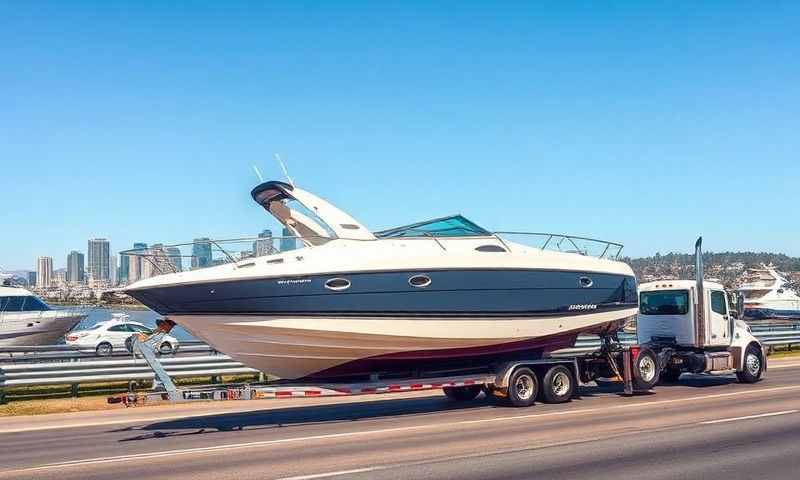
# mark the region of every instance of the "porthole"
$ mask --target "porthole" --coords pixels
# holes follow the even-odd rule
[[[426,275],[415,275],[410,277],[408,281],[411,286],[419,288],[423,288],[429,286],[432,282],[430,278]]]
[[[331,290],[338,291],[347,289],[351,286],[351,282],[344,278],[333,278],[325,281],[325,287]]]
[[[578,281],[580,287],[584,288],[588,288],[592,286],[593,282],[590,278],[585,276],[581,276]]]

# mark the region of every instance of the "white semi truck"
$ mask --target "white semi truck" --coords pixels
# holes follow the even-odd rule
[[[614,334],[601,337],[601,349],[588,354],[519,360],[444,372],[421,372],[413,378],[380,379],[376,374],[369,381],[344,384],[306,385],[287,382],[259,385],[244,385],[179,388],[172,382],[156,357],[155,349],[162,337],[175,325],[169,320],[162,321],[153,336],[133,340],[133,350],[144,358],[153,369],[162,389],[141,394],[130,392],[126,395],[109,398],[109,402],[136,405],[149,401],[231,400],[309,396],[331,396],[436,389],[441,388],[449,398],[458,401],[470,401],[483,393],[516,407],[531,406],[537,399],[549,403],[561,403],[571,400],[576,387],[603,378],[616,377],[623,381],[626,394],[648,391],[660,381],[675,382],[682,373],[735,373],[740,382],[752,383],[760,380],[767,367],[766,351],[744,323],[729,308],[728,297],[721,284],[703,281],[702,239],[698,239],[696,246],[696,281],[676,280],[653,282],[640,285],[640,311],[637,321],[637,345],[625,345],[618,342]]]
[[[750,383],[758,381],[766,369],[766,352],[762,345],[752,334],[748,325],[738,318],[737,312],[731,309],[728,295],[721,284],[703,280],[702,239],[698,239],[696,246],[696,280],[674,280],[650,282],[639,285],[640,311],[637,320],[637,338],[639,343],[657,353],[659,361],[657,365],[662,382],[676,382],[683,372],[695,373],[735,372],[740,382]]]

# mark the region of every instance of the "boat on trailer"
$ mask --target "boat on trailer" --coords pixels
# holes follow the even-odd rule
[[[262,256],[235,256],[224,249],[224,242],[208,241],[214,250],[224,252],[227,263],[188,271],[175,271],[137,281],[123,291],[178,324],[197,337],[248,366],[285,379],[337,379],[376,375],[389,376],[487,365],[522,358],[544,358],[549,352],[573,345],[579,334],[615,332],[636,313],[638,305],[635,275],[629,266],[617,260],[623,246],[619,244],[566,235],[488,231],[460,215],[455,215],[373,233],[348,214],[311,193],[288,183],[272,181],[259,184],[250,195],[302,244],[302,248],[279,252],[269,247]],[[131,251],[122,254],[142,255],[156,266],[175,264],[148,257],[149,252]]]

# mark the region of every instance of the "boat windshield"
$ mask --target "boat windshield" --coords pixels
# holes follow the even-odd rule
[[[46,311],[51,309],[46,304],[34,296],[16,295],[18,296],[6,296],[0,297],[0,312],[10,312],[33,311]]]
[[[461,215],[456,215],[447,217],[430,220],[414,224],[390,229],[374,233],[377,238],[411,237],[431,236],[438,237],[454,237],[487,236],[492,234]]]

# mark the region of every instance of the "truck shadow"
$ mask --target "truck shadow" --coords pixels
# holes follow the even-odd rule
[[[393,399],[325,405],[301,406],[294,405],[283,408],[201,416],[158,422],[141,427],[132,427],[116,430],[112,432],[147,432],[136,436],[119,440],[123,442],[137,441],[150,439],[242,430],[275,429],[297,426],[323,425],[374,419],[405,416],[435,415],[450,411],[493,408],[496,404],[482,395],[478,399],[467,402],[454,402],[443,396],[405,399]],[[278,402],[282,400],[268,400]]]

